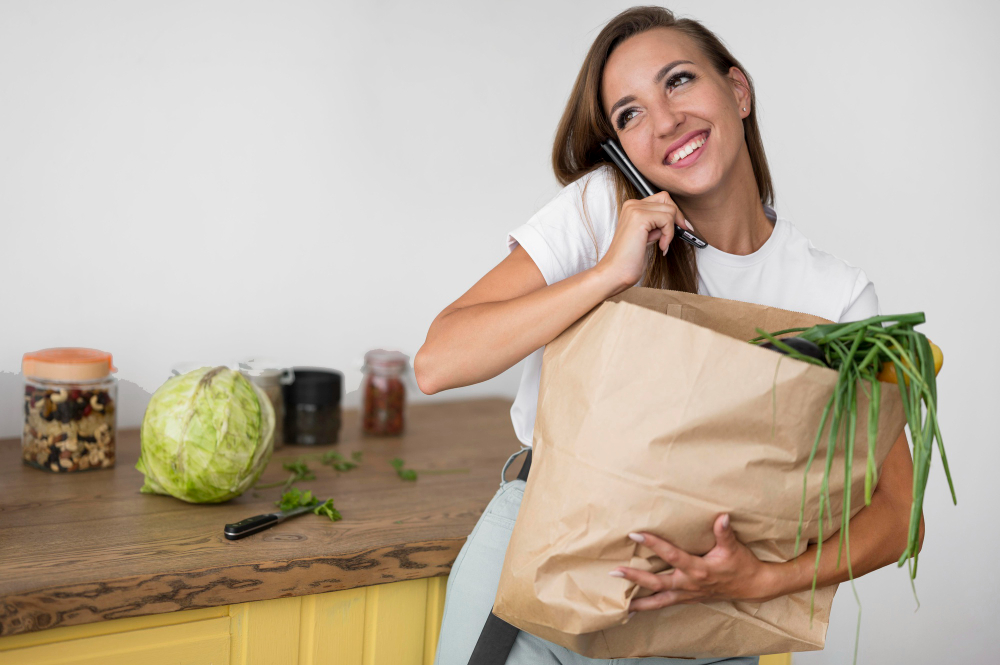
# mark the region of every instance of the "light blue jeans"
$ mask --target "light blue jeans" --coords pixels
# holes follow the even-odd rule
[[[467,665],[495,599],[506,550],[518,513],[526,482],[518,479],[507,481],[504,477],[509,465],[528,448],[524,446],[507,460],[501,473],[500,486],[461,549],[452,567],[447,583],[442,625],[434,665]],[[758,665],[758,656],[719,659],[633,658],[608,660],[587,658],[558,645],[520,630],[507,661],[507,665],[583,665],[605,663],[640,665],[703,665],[709,663],[723,663],[727,665]]]

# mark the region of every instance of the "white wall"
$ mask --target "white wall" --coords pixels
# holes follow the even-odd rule
[[[504,237],[558,191],[548,163],[555,126],[584,53],[601,25],[628,3],[569,0],[545,3],[269,2],[46,2],[0,1],[0,321],[0,436],[18,436],[22,353],[51,346],[90,346],[112,351],[119,370],[123,427],[138,425],[147,399],[177,361],[221,362],[255,354],[343,369],[353,391],[364,350],[387,345],[415,355],[434,316],[506,255]],[[994,662],[992,638],[1000,617],[998,569],[993,560],[1000,544],[990,508],[996,506],[998,362],[990,331],[1000,327],[995,303],[1000,276],[996,206],[998,140],[996,4],[979,2],[803,3],[675,2],[670,7],[715,29],[755,78],[766,147],[777,187],[778,209],[820,247],[864,268],[876,284],[884,312],[926,311],[925,331],[947,354],[940,380],[940,418],[960,502],[950,506],[940,465],[933,470],[926,502],[927,535],[917,580],[922,607],[916,612],[905,572],[891,567],[861,578],[857,585],[864,607],[859,663]],[[839,592],[825,652],[796,655],[799,665],[850,662],[856,610],[849,586]],[[515,394],[521,365],[489,381],[429,398],[452,399],[477,394]]]

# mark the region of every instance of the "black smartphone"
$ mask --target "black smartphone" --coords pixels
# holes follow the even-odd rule
[[[636,188],[644,198],[650,196],[661,190],[653,186],[638,170],[630,161],[621,147],[615,139],[610,139],[602,142],[601,147],[610,159]],[[689,231],[675,224],[675,232],[681,239],[698,248],[705,248],[708,244]]]

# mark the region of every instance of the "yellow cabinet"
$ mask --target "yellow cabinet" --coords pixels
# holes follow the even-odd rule
[[[0,638],[0,665],[162,665],[183,663],[193,665],[226,665],[230,663],[231,641],[229,607],[223,607],[113,620],[77,626],[65,627]]]
[[[63,627],[0,638],[0,665],[432,665],[441,621],[447,577],[433,577],[310,595],[104,621],[77,626]]]
[[[27,633],[0,638],[0,665],[432,665],[442,617],[447,578],[439,576],[316,594],[105,621]],[[790,654],[762,657],[759,665],[791,665]]]

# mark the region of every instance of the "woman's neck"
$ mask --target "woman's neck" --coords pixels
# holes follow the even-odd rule
[[[760,200],[748,153],[744,147],[733,173],[722,181],[715,190],[695,197],[671,196],[694,227],[694,233],[718,250],[729,254],[746,255],[756,252],[764,245],[773,231],[774,223],[767,218]]]

